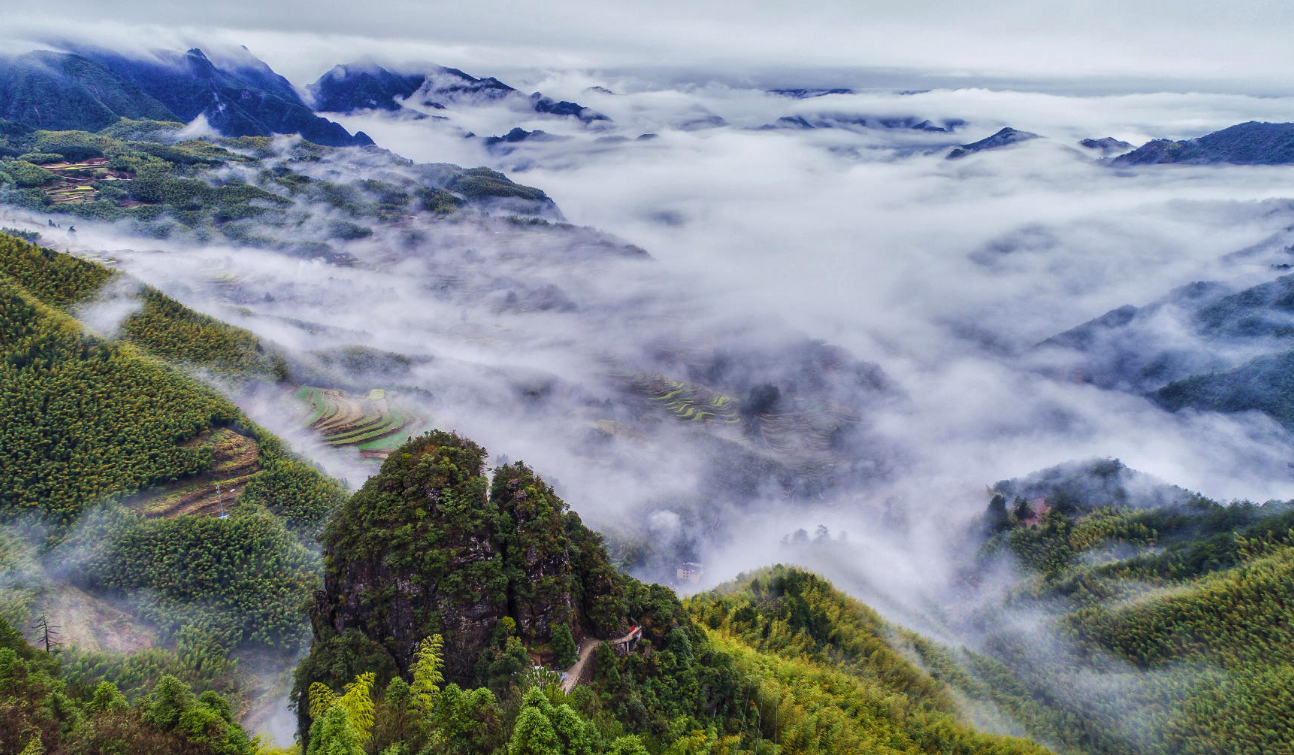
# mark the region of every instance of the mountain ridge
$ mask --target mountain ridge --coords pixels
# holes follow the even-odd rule
[[[1280,123],[1249,121],[1193,139],[1176,141],[1164,139],[1151,141],[1128,153],[1115,158],[1112,162],[1116,165],[1191,164],[1196,165],[1224,164],[1245,165],[1281,165],[1294,163],[1294,123]]]
[[[372,62],[337,65],[307,87],[318,111],[352,114],[366,110],[398,111],[403,108],[402,101],[414,97],[421,106],[442,110],[453,104],[476,104],[514,97],[536,113],[564,117],[573,117],[586,124],[611,119],[575,102],[555,100],[538,92],[526,95],[493,77],[477,78],[455,68],[437,66],[424,72],[406,73],[394,72]]]
[[[75,47],[63,52],[39,51],[0,60],[0,117],[45,130],[101,130],[123,118],[191,122],[201,115],[214,130],[231,137],[299,133],[308,140],[328,146],[367,146],[373,143],[363,132],[352,135],[338,124],[318,116],[301,100],[290,83],[255,57],[231,70],[213,63],[201,50],[163,51],[148,59],[131,57],[101,48]]]

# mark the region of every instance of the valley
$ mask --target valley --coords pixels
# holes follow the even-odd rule
[[[835,753],[1138,755],[1294,752],[1290,619],[1294,525],[1290,383],[1291,97],[1207,92],[1107,94],[953,85],[924,89],[747,79],[672,80],[654,70],[463,68],[338,54],[311,77],[291,82],[245,48],[214,44],[129,53],[71,41],[0,57],[0,755],[140,752],[149,755],[805,755]]]

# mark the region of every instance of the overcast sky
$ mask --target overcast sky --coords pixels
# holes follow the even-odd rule
[[[53,6],[0,0],[9,34],[31,40],[67,32],[154,45],[228,42],[245,45],[297,84],[308,83],[332,65],[362,55],[409,60],[433,60],[489,73],[527,67],[570,68],[660,67],[766,79],[813,77],[803,69],[856,69],[834,78],[858,78],[860,69],[888,69],[919,81],[916,71],[969,81],[994,78],[1091,87],[1093,82],[1125,90],[1129,77],[1167,88],[1287,92],[1294,88],[1294,3],[1284,0],[1088,0],[1081,2],[1050,0],[907,0],[817,0],[813,3],[670,0],[634,4],[604,0],[554,0],[545,3],[490,0],[444,2],[419,0],[316,1],[234,0],[206,4],[129,0],[65,0]]]

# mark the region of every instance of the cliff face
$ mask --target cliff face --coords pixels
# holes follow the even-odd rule
[[[436,432],[411,441],[388,458],[381,471],[347,502],[324,533],[325,587],[317,593],[312,614],[317,643],[354,630],[383,648],[401,674],[407,674],[419,641],[437,632],[445,638],[446,678],[464,684],[476,682],[478,661],[506,625],[531,652],[544,658],[555,627],[565,624],[576,638],[588,635],[609,637],[626,627],[622,588],[596,534],[587,530],[548,485],[521,463],[499,467],[487,496],[484,448],[456,435]]]
[[[515,619],[520,636],[547,641],[557,623],[577,624],[576,579],[570,560],[569,545],[560,516],[563,506],[550,487],[522,465],[514,463],[496,471],[491,493],[491,501],[499,510],[498,539],[509,580],[509,613]]]

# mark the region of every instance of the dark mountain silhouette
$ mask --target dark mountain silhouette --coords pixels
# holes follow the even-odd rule
[[[442,109],[454,104],[472,105],[498,101],[512,96],[523,97],[519,91],[493,77],[476,78],[458,69],[437,67],[425,72],[408,74],[393,72],[370,62],[335,66],[308,88],[319,112],[353,113],[368,110],[398,111],[402,106],[399,100],[411,98],[421,106]],[[575,102],[555,100],[536,92],[528,96],[528,106],[537,113],[576,118],[586,123],[610,119]]]
[[[80,55],[41,51],[36,51],[12,58],[0,59],[0,117],[37,129],[97,131],[123,118],[165,120],[175,120],[177,115],[134,83],[124,80],[109,69]]]
[[[410,97],[422,84],[425,78],[420,75],[404,75],[391,72],[376,66],[353,65],[349,66],[337,65],[309,88],[314,107],[319,111],[349,113],[371,109],[395,111],[401,108],[395,99]]]
[[[981,151],[998,149],[1022,142],[1038,138],[1037,134],[1021,131],[1010,127],[1006,127],[986,138],[972,143],[961,145],[953,150],[947,155],[947,159],[958,159]]]
[[[805,99],[831,95],[854,94],[854,90],[847,88],[781,88],[768,90],[770,94],[798,99]]]
[[[318,116],[302,101],[289,82],[251,55],[218,66],[200,50],[162,52],[146,58],[132,58],[111,51],[87,48],[68,52],[39,51],[0,60],[0,117],[38,129],[99,131],[123,118],[189,122],[201,115],[221,134],[232,137],[298,133],[311,142],[331,146],[372,145],[372,141],[363,133],[352,135],[339,125]]]
[[[906,129],[920,131],[949,133],[960,127],[965,125],[965,121],[958,119],[946,119],[937,123],[914,116],[876,116],[841,113],[817,113],[817,114],[782,116],[774,123],[761,127],[761,129],[843,129],[848,130],[871,129]]]
[[[1294,163],[1294,123],[1273,123],[1252,121],[1233,126],[1195,139],[1178,141],[1164,140],[1152,141],[1127,154],[1114,159],[1115,164],[1125,165],[1165,164],[1169,163],[1200,164],[1276,165]]]
[[[249,55],[222,66],[212,62],[201,50],[195,48],[183,53],[176,51],[161,52],[148,59],[128,57],[112,51],[85,49],[76,52],[110,71],[122,82],[135,87],[162,104],[179,120],[187,122],[202,114],[214,129],[227,136],[265,136],[276,134],[298,133],[309,141],[330,146],[360,146],[373,144],[362,132],[353,136],[340,125],[318,116],[303,102],[290,83],[259,60]]]

